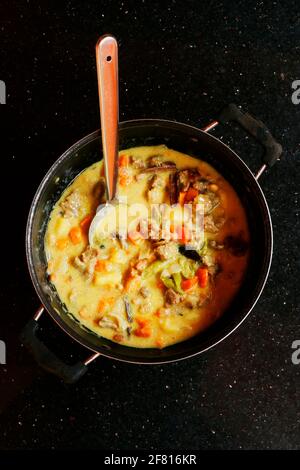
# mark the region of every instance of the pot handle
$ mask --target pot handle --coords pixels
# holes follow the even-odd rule
[[[66,383],[70,384],[75,383],[88,371],[88,364],[99,356],[99,354],[95,354],[89,358],[85,362],[80,361],[73,365],[66,364],[47,348],[46,345],[39,340],[36,335],[39,327],[38,320],[45,308],[41,307],[37,312],[33,319],[32,319],[26,324],[21,333],[20,339],[33,356],[37,363],[45,370],[55,375],[61,379]]]
[[[260,177],[267,167],[271,167],[280,159],[282,152],[282,147],[274,138],[263,122],[255,118],[248,113],[244,112],[234,104],[230,104],[222,110],[218,121],[214,121],[203,129],[204,131],[208,131],[213,128],[219,123],[225,124],[231,121],[235,121],[260,143],[265,149],[263,157],[263,164],[262,166],[256,175],[256,180]]]

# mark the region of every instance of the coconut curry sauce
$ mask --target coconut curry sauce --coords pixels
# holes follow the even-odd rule
[[[240,286],[247,266],[249,246],[249,233],[245,212],[236,193],[229,183],[209,164],[163,146],[139,147],[121,151],[119,157],[118,200],[127,196],[127,206],[139,202],[148,207],[152,204],[176,204],[177,209],[186,204],[202,203],[204,214],[204,240],[190,251],[189,233],[178,227],[176,215],[171,218],[169,239],[164,238],[162,232],[149,239],[143,233],[141,226],[131,227],[126,238],[118,236],[96,237],[93,245],[89,245],[89,227],[99,204],[105,202],[105,182],[102,162],[96,163],[86,169],[70,184],[52,210],[45,237],[45,248],[48,264],[48,275],[63,304],[80,322],[98,335],[127,346],[143,348],[161,348],[184,340],[202,331],[218,319],[229,305]]]

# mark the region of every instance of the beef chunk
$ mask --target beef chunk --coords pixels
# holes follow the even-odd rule
[[[140,293],[142,297],[146,298],[150,296],[151,292],[150,292],[149,288],[148,288],[144,286],[144,287],[141,288],[139,292]]]
[[[165,293],[165,303],[167,307],[172,305],[180,303],[182,299],[181,295],[177,293],[171,288],[169,288]]]
[[[205,193],[207,191],[208,185],[211,183],[206,179],[201,179],[199,180],[194,182],[193,184],[193,188],[197,189],[199,192],[200,193]]]
[[[77,217],[79,214],[79,210],[81,203],[81,201],[80,194],[78,190],[74,190],[60,203],[60,207],[61,207],[63,212],[63,216],[67,218],[73,217]]]
[[[89,246],[88,246],[85,251],[82,252],[80,256],[75,257],[74,262],[75,267],[80,270],[83,274],[85,274],[89,282],[90,281],[91,281],[93,277],[96,263],[97,262],[98,250]]]
[[[209,199],[213,199],[217,197],[213,191],[209,191],[209,188],[212,182],[213,181],[202,177],[199,168],[189,168],[189,169],[177,171],[173,177],[170,177],[170,195],[171,203],[178,202],[179,192],[186,192],[190,188],[196,189],[200,194],[205,194],[209,192]],[[175,198],[176,196],[176,201],[174,202]]]
[[[207,191],[205,195],[200,197],[204,198],[204,214],[207,215],[211,213],[219,204],[220,203],[220,199],[217,194],[211,191]]]
[[[150,185],[149,189],[157,188],[161,188],[163,185],[163,181],[161,177],[156,174],[154,174],[150,181]]]
[[[147,165],[145,160],[137,156],[131,156],[132,166],[137,169],[141,169],[146,168],[146,164]]]
[[[200,170],[197,168],[188,168],[190,169],[178,171],[177,174],[177,182],[178,190],[186,192],[189,188],[191,186],[192,186],[192,188],[197,181],[198,183],[201,178]]]
[[[163,165],[164,163],[163,157],[162,157],[159,155],[155,155],[151,157],[148,160],[149,167],[158,167]]]
[[[169,176],[169,190],[170,204],[173,205],[177,203],[178,201],[178,193],[176,179],[176,173],[171,172]]]
[[[163,181],[159,175],[155,174],[151,177],[149,184],[149,189],[147,195],[149,202],[154,203],[159,203],[162,201],[163,195],[163,190],[162,192],[163,186]]]
[[[93,192],[93,196],[96,198],[99,203],[104,201],[106,187],[105,180],[104,178],[100,178],[98,182],[94,185],[92,192]]]

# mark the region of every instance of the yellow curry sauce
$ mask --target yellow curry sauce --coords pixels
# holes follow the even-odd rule
[[[188,242],[183,232],[172,240],[156,239],[145,239],[138,231],[132,230],[125,241],[115,237],[109,237],[99,241],[98,245],[90,246],[88,236],[89,226],[99,204],[105,201],[105,185],[102,162],[95,163],[78,175],[65,191],[52,210],[45,237],[45,248],[48,264],[48,274],[62,302],[80,322],[98,335],[127,346],[143,348],[161,348],[184,340],[202,331],[218,319],[229,305],[240,286],[247,266],[249,237],[246,215],[238,196],[229,183],[209,164],[163,146],[147,146],[121,150],[119,157],[119,170],[118,193],[119,198],[126,196],[128,205],[140,202],[148,206],[153,203],[170,203],[170,199],[174,198],[174,181],[176,202],[180,204],[200,200],[204,205],[204,242],[197,252],[199,256],[194,259],[187,257],[183,249]],[[171,232],[177,231],[177,227],[171,227]]]

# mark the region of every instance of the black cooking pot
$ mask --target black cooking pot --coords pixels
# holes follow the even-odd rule
[[[219,122],[235,120],[265,146],[264,163],[256,177],[237,154],[219,140],[206,132],[217,125],[219,121],[215,121],[203,130],[187,125],[170,121],[149,119],[124,122],[120,124],[120,149],[144,145],[165,144],[171,148],[206,161],[219,171],[234,187],[242,202],[247,213],[251,237],[251,249],[249,265],[244,281],[230,306],[216,323],[205,331],[183,342],[161,349],[140,349],[123,346],[100,337],[79,323],[65,308],[47,277],[47,267],[44,249],[44,236],[50,212],[63,191],[82,170],[100,159],[101,140],[100,131],[96,131],[80,140],[69,149],[55,162],[42,181],[33,200],[28,219],[26,235],[26,251],[29,270],[34,286],[43,305],[22,332],[22,341],[31,351],[41,366],[57,375],[67,382],[74,382],[86,372],[88,363],[100,355],[126,362],[142,364],[158,364],[181,360],[203,352],[220,342],[236,329],[247,316],[257,301],[265,284],[271,263],[273,242],[271,218],[265,198],[257,180],[267,166],[271,166],[279,159],[282,149],[262,123],[243,113],[234,105],[230,105],[222,114]],[[74,339],[93,352],[87,360],[71,366],[65,364],[52,353],[36,336],[39,317],[45,308],[59,326]]]

